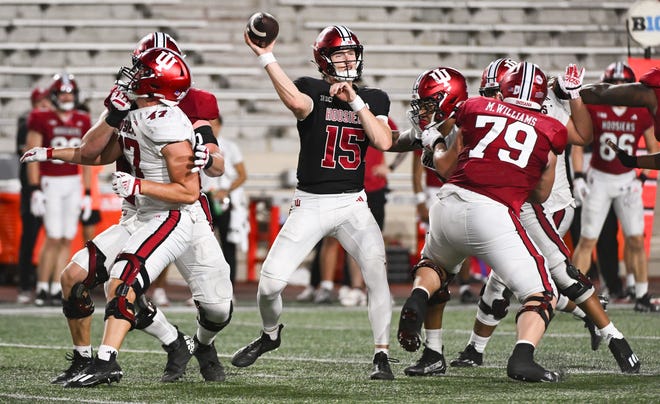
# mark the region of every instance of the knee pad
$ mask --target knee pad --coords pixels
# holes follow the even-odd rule
[[[449,284],[453,279],[455,275],[447,273],[447,271],[440,267],[430,260],[426,258],[422,258],[411,270],[411,274],[414,280],[417,270],[422,267],[427,267],[432,269],[439,277],[441,284],[440,288],[429,297],[429,304],[431,305],[444,303],[450,301],[450,293],[448,288]]]
[[[543,296],[531,296],[527,298],[518,312],[516,319],[516,323],[521,314],[528,311],[533,311],[537,313],[543,320],[545,324],[546,329],[554,315],[554,311],[552,307],[552,296],[546,293],[543,293]],[[537,305],[531,305],[527,303],[534,301],[541,303]]]
[[[276,298],[276,296],[280,295],[283,290],[287,284],[282,281],[267,277],[262,277],[259,282],[258,289],[258,295],[263,298],[270,300]]]
[[[133,303],[129,302],[126,297],[130,289],[130,287],[124,283],[116,288],[116,296],[111,301],[106,304],[105,311],[104,321],[111,317],[124,320],[129,322],[131,326],[131,330],[135,327],[136,323],[134,306]]]
[[[132,287],[137,296],[141,295],[150,286],[150,280],[148,275],[144,266],[144,258],[132,253],[121,253],[116,257],[115,262],[123,261],[127,261],[126,267],[119,279],[123,281],[125,285]],[[142,279],[145,285],[140,285],[140,283],[136,281],[139,274],[142,274]]]
[[[579,270],[569,263],[566,263],[566,273],[571,279],[575,281],[572,285],[560,289],[559,291],[564,295],[577,304],[579,304],[587,300],[594,292],[594,287],[590,280],[579,271]]]
[[[146,328],[152,324],[153,320],[157,313],[157,308],[146,295],[142,294],[136,299],[135,305],[136,309],[135,318],[135,328],[142,330]]]
[[[231,319],[233,311],[233,304],[230,300],[227,310],[227,303],[218,303],[214,304],[204,303],[194,300],[195,304],[197,308],[198,312],[197,320],[200,326],[201,326],[207,330],[214,332],[219,332],[228,325]],[[223,318],[226,320],[219,320]]]
[[[90,239],[85,246],[88,252],[88,272],[87,276],[83,282],[84,285],[90,290],[100,284],[102,284],[108,280],[109,276],[105,263],[106,257]]]
[[[484,314],[492,316],[495,320],[499,321],[506,317],[508,313],[508,306],[510,305],[510,301],[508,298],[498,299],[493,300],[492,304],[489,305],[481,298],[478,303],[478,307]]]
[[[62,300],[63,312],[66,318],[75,319],[84,318],[92,315],[95,309],[94,303],[91,297],[89,288],[83,283],[78,282],[72,287],[69,298],[65,300]]]

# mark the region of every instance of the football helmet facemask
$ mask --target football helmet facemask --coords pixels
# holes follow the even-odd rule
[[[517,62],[510,58],[500,58],[491,62],[482,73],[481,84],[479,90],[479,95],[487,97],[494,97],[499,91],[500,87],[499,83],[506,72],[517,64]]]
[[[119,78],[115,84],[127,91],[128,96],[132,99],[153,97],[158,98],[166,105],[175,106],[185,96],[191,85],[191,73],[182,56],[169,48],[154,48],[146,51],[136,57],[136,61],[131,68],[123,67],[119,73]]]
[[[345,26],[330,26],[323,29],[316,39],[313,48],[314,61],[317,65],[320,72],[326,76],[332,77],[339,81],[354,81],[359,79],[361,75],[363,67],[363,48],[355,34]],[[355,65],[353,69],[338,71],[331,59],[331,55],[337,51],[353,49],[355,53]],[[345,64],[350,61],[343,61],[336,64]]]
[[[520,62],[505,73],[500,82],[500,91],[503,97],[503,101],[509,103],[533,110],[540,110],[547,94],[547,79],[545,74],[538,65],[528,62]]]
[[[459,106],[468,98],[467,85],[465,77],[455,69],[447,67],[439,67],[434,69],[426,71],[419,75],[413,87],[411,105],[412,110],[411,115],[412,121],[422,130],[441,124],[452,117]]]
[[[166,48],[171,50],[184,57],[177,43],[169,34],[162,32],[153,32],[144,36],[137,44],[132,54],[132,60],[134,64],[137,57],[144,52],[153,48]]]
[[[79,90],[73,74],[65,73],[60,74],[55,74],[53,77],[53,81],[49,88],[49,92],[50,100],[57,109],[64,111],[68,111],[73,110],[78,103],[78,98]],[[59,102],[59,96],[62,93],[70,93],[74,95],[74,100],[69,102]]]
[[[631,67],[626,64],[622,62],[614,62],[609,65],[600,77],[602,82],[614,84],[622,82],[625,83],[632,83],[636,81],[635,74]]]

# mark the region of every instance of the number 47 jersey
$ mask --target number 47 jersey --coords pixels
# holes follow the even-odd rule
[[[171,143],[187,141],[194,147],[195,137],[191,122],[179,108],[158,104],[158,105],[141,108],[130,111],[127,117],[123,121],[119,131],[119,141],[125,157],[131,164],[134,177],[161,183],[170,183],[167,165],[162,153],[162,149]],[[169,203],[143,195],[136,195],[136,203],[139,213],[174,210],[181,208],[180,204]]]
[[[567,130],[560,122],[539,112],[489,98],[475,97],[467,100],[459,110],[456,116],[456,124],[462,131],[464,147],[458,157],[457,167],[448,182],[484,195],[508,206],[518,214],[521,207],[537,184],[548,162],[549,151],[559,154],[565,149],[567,141]]]

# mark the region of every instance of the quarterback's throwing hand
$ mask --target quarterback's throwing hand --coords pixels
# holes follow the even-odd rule
[[[23,154],[20,160],[21,163],[38,162],[42,162],[47,161],[52,159],[52,148],[48,147],[49,148],[43,147],[34,147]]]
[[[125,198],[129,196],[136,195],[140,194],[141,188],[141,179],[136,178],[129,174],[124,172],[113,172],[112,175],[112,188],[114,193],[120,197]]]

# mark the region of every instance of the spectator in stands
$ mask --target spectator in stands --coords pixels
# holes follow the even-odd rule
[[[17,303],[26,304],[32,302],[32,292],[35,286],[36,278],[35,267],[33,263],[34,248],[41,223],[41,218],[32,214],[30,204],[31,195],[35,189],[28,184],[26,165],[20,163],[19,172],[19,179],[21,184],[20,201],[20,209],[22,232],[20,241],[18,266],[19,274],[19,290]],[[36,86],[31,93],[30,99],[32,108],[18,118],[16,142],[16,152],[19,157],[27,150],[25,147],[28,131],[27,121],[31,110],[51,110],[53,107],[47,90]]]
[[[61,162],[44,161],[39,163],[30,163],[27,167],[27,177],[29,186],[33,189],[31,196],[31,211],[36,216],[43,216],[46,238],[39,258],[35,303],[38,307],[48,304],[61,305],[61,286],[59,281],[60,273],[69,259],[71,242],[77,231],[83,193],[77,165]],[[48,91],[55,110],[33,110],[28,119],[28,131],[26,143],[26,149],[43,146],[48,147],[74,147],[80,144],[82,136],[92,126],[88,113],[75,109],[78,102],[79,88],[72,74],[56,74]],[[89,167],[83,167],[83,179],[90,178]],[[89,184],[84,184],[85,189],[89,189]]]
[[[360,77],[363,66],[363,48],[356,35],[344,26],[329,26],[319,34],[313,46],[314,59],[322,75],[321,80],[305,76],[292,82],[272,54],[276,40],[262,49],[250,40],[246,30],[244,37],[247,44],[258,57],[283,103],[296,116],[301,146],[299,154],[297,174],[298,182],[289,215],[263,263],[257,296],[262,322],[261,336],[235,353],[231,361],[234,366],[243,367],[252,365],[259,356],[280,346],[282,325],[279,321],[282,310],[282,293],[290,277],[318,241],[325,236],[336,236],[342,245],[360,263],[368,290],[368,309],[375,346],[371,379],[392,380],[394,376],[389,365],[389,333],[391,317],[391,297],[387,280],[385,249],[381,232],[367,205],[367,196],[363,189],[364,177],[364,157],[369,145],[385,151],[392,145],[392,132],[387,123],[390,104],[389,97],[381,90],[358,86],[352,83]]]
[[[622,150],[633,157],[636,153],[640,138],[644,137],[649,153],[654,154],[660,150],[653,135],[654,127],[653,117],[646,108],[599,105],[588,105],[594,124],[594,152],[590,162],[590,169],[588,173],[588,188],[584,187],[578,193],[583,199],[580,239],[574,251],[573,260],[577,268],[588,268],[593,250],[610,205],[612,205],[621,225],[625,240],[625,250],[624,259],[627,269],[635,273],[635,303],[634,310],[645,312],[660,312],[660,302],[650,296],[648,292],[648,265],[644,243],[644,209],[642,197],[643,184],[647,177],[644,170],[638,175],[634,169],[623,164],[616,158],[616,153],[606,144],[614,144],[617,150]],[[602,82],[614,85],[635,82],[634,70],[622,62],[616,62],[608,66],[601,78]],[[574,166],[581,167],[580,153],[574,153]],[[584,173],[576,171],[574,176],[577,180],[586,178]]]

